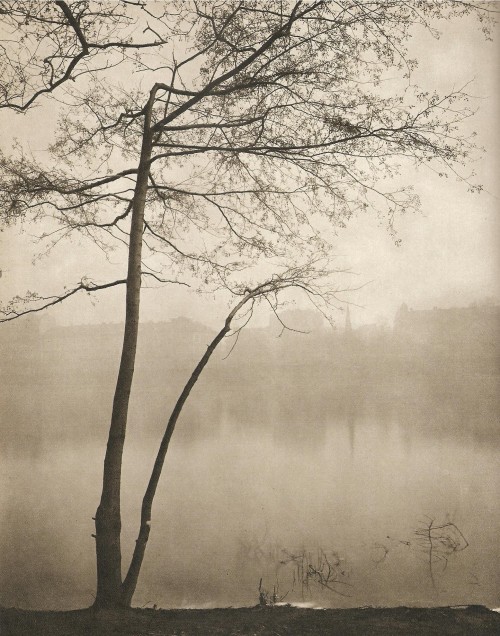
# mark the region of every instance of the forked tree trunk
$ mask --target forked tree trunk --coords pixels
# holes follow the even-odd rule
[[[96,530],[97,590],[95,606],[129,606],[134,593],[148,538],[152,503],[171,435],[185,400],[214,349],[230,328],[230,323],[238,308],[228,316],[225,327],[216,337],[187,384],[172,414],[159,451],[148,488],[143,502],[140,532],[130,567],[123,585],[121,578],[121,551],[120,542],[121,524],[120,501],[121,470],[129,401],[134,369],[139,319],[139,306],[141,282],[141,267],[142,235],[154,131],[159,131],[164,126],[188,110],[212,90],[248,67],[280,38],[289,34],[291,25],[301,16],[309,12],[311,7],[298,14],[299,3],[297,3],[285,24],[281,25],[261,46],[231,70],[218,77],[168,115],[152,126],[151,121],[152,108],[157,90],[170,90],[162,84],[155,84],[150,93],[149,99],[144,111],[144,127],[141,154],[133,203],[129,249],[125,331],[119,372],[115,392],[111,422],[104,464],[103,486],[101,498],[95,519]],[[252,297],[247,296],[237,307],[241,306]]]
[[[141,153],[132,207],[128,260],[128,271],[126,289],[126,310],[124,336],[119,371],[115,390],[112,413],[104,464],[102,494],[95,518],[96,535],[97,589],[95,607],[116,607],[122,605],[121,549],[120,543],[121,523],[120,497],[122,457],[126,430],[129,402],[134,370],[138,334],[141,279],[142,236],[152,148],[151,114],[154,97],[153,90],[145,110],[144,125]]]

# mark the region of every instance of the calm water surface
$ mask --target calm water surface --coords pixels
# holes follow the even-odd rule
[[[381,399],[385,390],[371,390],[368,397],[347,389],[345,400],[330,400],[327,395],[313,408],[290,387],[268,395],[246,394],[244,408],[208,382],[197,388],[199,400],[186,410],[175,433],[154,507],[151,538],[135,600],[136,605],[201,607],[257,604],[260,589],[288,601],[335,607],[370,605],[479,603],[494,607],[499,606],[499,447],[495,412],[484,401],[448,391],[446,399],[436,395],[414,396],[405,390],[397,399]],[[107,412],[96,414],[94,390],[69,392],[55,386],[5,393],[3,417],[11,440],[2,453],[2,604],[41,608],[68,608],[91,604],[95,581],[93,517],[98,502]],[[147,412],[164,406],[158,392],[140,391],[132,409],[124,466],[123,537],[124,563],[129,559],[137,530],[141,500],[161,431],[143,431]],[[96,416],[103,421],[99,435],[86,435],[86,429]],[[36,422],[36,430],[28,434],[21,422]]]

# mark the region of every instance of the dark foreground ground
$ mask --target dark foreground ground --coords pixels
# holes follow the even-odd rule
[[[198,610],[161,610],[139,609],[122,612],[102,612],[97,614],[89,610],[79,610],[68,612],[49,612],[0,609],[0,636],[106,636],[110,635],[147,636],[210,636],[214,635],[239,636],[376,635],[406,634],[427,636],[434,635],[500,635],[500,614],[479,606],[471,606],[463,609],[443,608],[372,608],[337,610],[318,610],[287,607]]]

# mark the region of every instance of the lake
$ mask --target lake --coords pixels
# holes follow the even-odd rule
[[[163,607],[202,607],[252,605],[259,601],[259,592],[272,599],[324,607],[346,607],[368,605],[439,605],[475,603],[498,607],[500,514],[497,503],[500,478],[496,378],[465,375],[440,387],[433,378],[395,378],[389,383],[332,378],[313,383],[306,368],[285,379],[256,377],[254,382],[230,384],[213,373],[200,381],[174,435],[153,510],[151,536],[134,604]],[[2,425],[7,441],[2,450],[1,604],[5,606],[62,609],[91,605],[95,586],[93,518],[98,501],[112,382],[94,386],[45,379],[40,384],[3,386]],[[124,568],[128,561],[138,528],[140,504],[170,401],[163,390],[138,378],[131,411],[123,477],[123,536]]]

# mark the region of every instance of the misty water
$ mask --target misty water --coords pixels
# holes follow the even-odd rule
[[[496,378],[463,370],[430,376],[363,377],[352,371],[330,375],[306,364],[289,365],[286,375],[252,364],[244,371],[225,372],[221,359],[198,383],[174,435],[153,510],[151,537],[134,603],[140,606],[191,607],[254,605],[259,601],[259,588],[287,602],[300,602],[325,607],[373,605],[435,605],[477,603],[498,607],[498,577],[500,512],[497,503],[500,478]],[[2,426],[7,443],[2,446],[1,604],[32,608],[70,608],[92,604],[95,581],[93,518],[98,501],[107,424],[114,377],[79,361],[75,368],[45,369],[25,380],[10,373],[2,388]],[[187,374],[186,368],[172,371],[169,383],[151,382],[146,366],[138,369],[124,460],[122,547],[127,564],[138,528],[140,504],[169,407]]]

